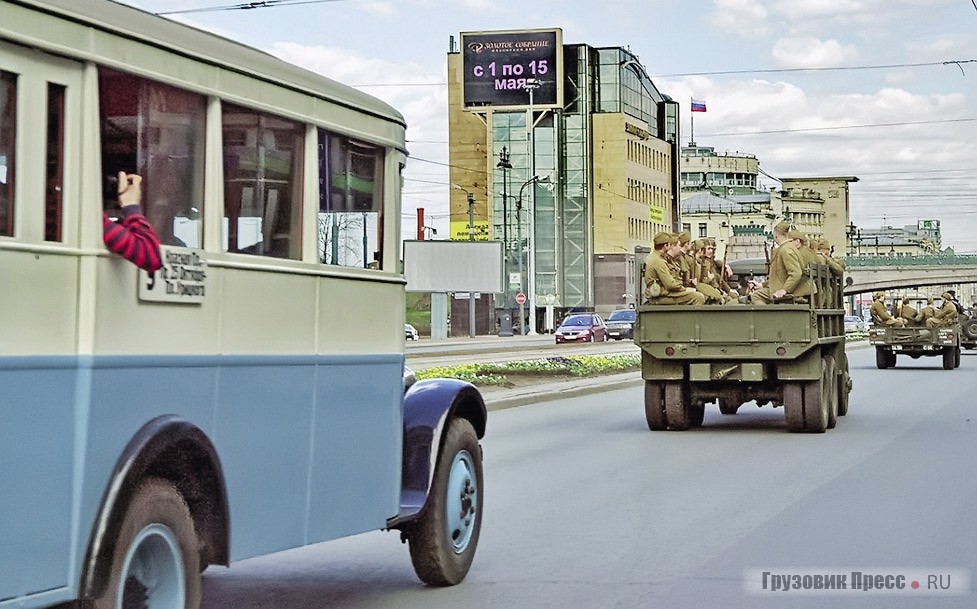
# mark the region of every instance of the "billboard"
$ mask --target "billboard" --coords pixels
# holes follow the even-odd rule
[[[471,241],[419,240],[404,242],[404,274],[407,282],[406,290],[416,292],[472,292],[495,293],[503,292],[502,261],[502,241]]]
[[[529,91],[526,85],[527,79],[536,79],[540,85],[533,92],[533,107],[561,107],[563,94],[563,72],[562,31],[558,29],[541,30],[500,31],[494,32],[461,32],[464,77],[463,86],[464,105],[466,109],[486,107],[525,107],[529,105]]]

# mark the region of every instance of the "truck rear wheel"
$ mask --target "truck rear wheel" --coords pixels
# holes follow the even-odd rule
[[[682,381],[666,383],[665,387],[664,402],[666,417],[669,429],[675,431],[682,431],[686,430],[690,427],[692,419]]]
[[[955,354],[955,348],[948,348],[943,351],[942,356],[943,369],[948,370],[952,370],[956,367],[955,364],[956,359]]]
[[[690,423],[691,427],[701,427],[704,419],[705,404],[701,401],[689,407],[690,419]]]
[[[795,381],[786,383],[783,388],[783,403],[788,431],[796,433],[804,431],[805,426],[803,397],[804,393],[803,388],[803,383]]]
[[[667,422],[665,414],[663,398],[664,398],[664,390],[663,383],[655,381],[646,380],[645,385],[645,411],[648,428],[653,431],[661,431],[667,429]]]
[[[838,390],[838,416],[845,416],[848,410],[849,396],[852,387],[852,383],[849,371],[847,356],[843,351],[839,363]]]
[[[955,358],[954,367],[958,369],[961,363],[961,347],[955,347],[954,350]]]
[[[890,367],[894,364],[889,362],[889,352],[885,349],[881,347],[876,347],[876,361],[878,369],[885,369]]]
[[[823,357],[824,367],[824,374],[822,378],[822,401],[826,402],[828,418],[827,419],[827,429],[834,429],[837,423],[839,403],[838,378],[837,366],[833,356]]]

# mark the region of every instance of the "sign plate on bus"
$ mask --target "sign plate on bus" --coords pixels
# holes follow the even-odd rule
[[[138,297],[140,301],[175,303],[198,304],[203,302],[206,295],[207,279],[207,264],[202,251],[183,247],[161,246],[162,268],[151,274],[143,270],[139,271],[139,290]]]

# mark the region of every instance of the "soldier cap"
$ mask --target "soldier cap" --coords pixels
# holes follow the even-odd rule
[[[665,232],[663,231],[656,234],[653,239],[653,243],[656,245],[661,245],[666,244],[671,242],[672,237],[671,233]]]
[[[805,234],[800,231],[796,229],[792,229],[788,231],[787,235],[789,239],[797,239],[803,241],[807,240]]]
[[[782,234],[787,234],[794,226],[789,222],[783,221],[785,222],[781,222],[774,227],[774,230]]]
[[[884,298],[885,294],[885,293],[881,291],[878,291],[873,294],[873,298],[877,300],[881,298]]]
[[[818,241],[818,249],[826,249],[830,250],[830,242],[826,239],[823,238]]]
[[[691,235],[688,231],[684,231],[678,234],[678,238],[679,242],[683,245],[687,243],[691,240]]]
[[[952,300],[953,297],[950,292],[945,292],[941,294],[941,298],[945,299],[946,300]]]
[[[708,245],[708,240],[700,238],[693,241],[693,249],[697,251],[703,249]]]

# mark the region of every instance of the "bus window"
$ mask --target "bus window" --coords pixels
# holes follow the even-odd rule
[[[16,75],[8,72],[0,72],[0,236],[13,236],[14,220],[14,192],[15,166],[14,162],[16,114]]]
[[[48,83],[48,103],[45,178],[46,189],[45,194],[45,240],[55,242],[62,241],[62,203],[64,160],[64,138],[65,86]]]
[[[295,259],[301,256],[300,225],[302,168],[305,124],[225,103],[222,107],[225,198],[223,237],[226,251]]]
[[[320,129],[318,135],[320,198],[318,224],[318,250],[321,263],[363,268],[381,268],[383,159],[382,150]]]
[[[143,204],[145,215],[154,226],[162,244],[199,248],[202,244],[201,220],[204,188],[204,155],[206,100],[204,96],[129,74],[102,68],[99,73],[102,161],[102,173],[106,181],[105,204],[110,208],[115,205],[114,184],[110,181],[119,171],[134,172],[143,176]]]

